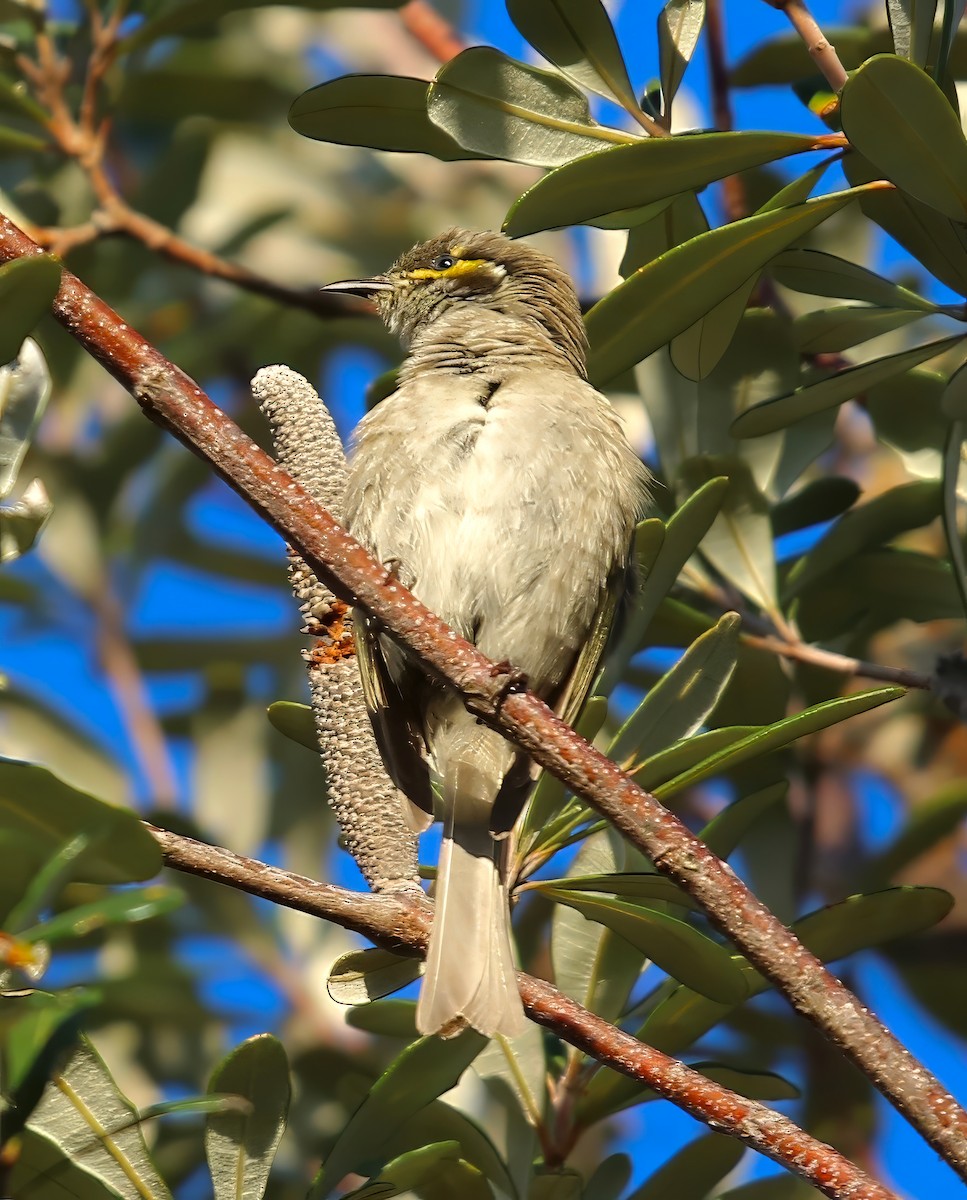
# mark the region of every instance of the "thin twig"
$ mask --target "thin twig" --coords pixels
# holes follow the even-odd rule
[[[722,5],[725,0],[706,0],[705,26],[713,116],[716,129],[725,132],[735,128],[731,101],[729,75],[726,58]],[[730,175],[722,179],[722,192],[727,218],[731,222],[741,219],[749,215],[745,188],[740,176]]]
[[[920,690],[930,690],[932,686],[931,677],[909,669],[866,661],[800,642],[789,642],[775,636],[760,636],[746,633],[740,636],[743,644],[792,660],[853,677],[860,677],[872,680]]]
[[[828,40],[803,0],[765,0],[768,4],[784,13],[805,44],[820,71],[825,77],[833,91],[838,94],[847,81],[848,75],[834,47]]]
[[[563,995],[550,984],[519,971],[518,984],[528,1016],[586,1054],[650,1088],[700,1120],[736,1138],[795,1173],[835,1200],[896,1200],[895,1194],[855,1166],[833,1148],[815,1139],[783,1115],[726,1088],[620,1030]],[[398,953],[424,955],[429,929],[430,906],[419,898],[366,895],[312,880],[148,824],[169,867],[230,886],[262,898],[334,922]]]
[[[425,0],[410,0],[398,10],[401,22],[410,35],[426,49],[428,53],[440,63],[447,63],[465,49],[465,43],[449,22],[443,17]]]
[[[306,559],[311,568],[338,597],[370,614],[432,674],[449,682],[479,720],[505,735],[593,807],[699,903],[715,926],[774,984],[795,1009],[828,1035],[956,1171],[967,1180],[967,1113],[896,1037],[775,918],[726,864],[722,863],[683,823],[560,720],[536,695],[510,690],[507,674],[430,612],[218,408],[190,378],[172,364],[66,269],[54,307],[54,316],[138,401],[148,416],[202,458]],[[0,217],[0,262],[42,252],[8,218]]]

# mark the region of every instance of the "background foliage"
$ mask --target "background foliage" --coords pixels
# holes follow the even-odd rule
[[[261,364],[284,361],[317,382],[346,434],[400,354],[369,316],[333,314],[310,290],[321,281],[379,271],[409,244],[454,223],[533,235],[571,268],[588,303],[594,379],[609,392],[662,484],[637,546],[645,582],[582,729],[686,819],[824,959],[844,959],[846,976],[957,1089],[966,992],[960,823],[967,801],[961,652],[966,584],[957,513],[964,430],[967,154],[955,93],[967,66],[960,5],[890,3],[829,34],[851,74],[840,101],[775,10],[731,12],[725,54],[720,4],[672,0],[662,12],[627,0],[613,28],[598,3],[509,2],[453,12],[454,27],[427,25],[421,5],[254,4],[240,0],[43,7],[0,3],[0,183],[3,207],[265,442],[247,382]],[[359,883],[325,813],[319,762],[265,720],[266,704],[305,693],[295,608],[284,586],[283,549],[201,465],[145,421],[130,400],[47,317],[0,383],[1,554],[0,841],[6,996],[1,1007],[4,1185],[13,1196],[198,1195],[303,1196],[345,1186],[362,1195],[585,1197],[797,1196],[810,1190],[762,1164],[534,1027],[508,1053],[475,1037],[414,1043],[410,996],[359,1003],[412,981],[411,964],[359,949],[344,931],[188,878],[155,883],[160,854],[131,812],[311,875]],[[518,932],[525,963],[589,1007],[746,1094],[782,1103],[805,1127],[910,1194],[953,1195],[954,1177],[875,1100],[862,1076],[785,1008],[650,866],[545,778],[523,831]],[[12,359],[52,299],[58,272],[40,258],[0,269],[1,359]],[[456,56],[456,28],[481,44]]]

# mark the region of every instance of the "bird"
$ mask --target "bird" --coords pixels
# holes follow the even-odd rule
[[[367,297],[406,351],[395,390],[362,419],[351,438],[344,518],[347,529],[415,596],[497,664],[508,664],[569,723],[575,721],[597,672],[612,621],[629,576],[634,528],[647,503],[649,473],[628,441],[613,406],[588,382],[586,337],[575,286],[553,257],[500,233],[452,228],[408,250],[383,275],[329,284],[326,291]],[[517,984],[509,905],[512,829],[540,772],[525,753],[469,713],[457,693],[429,676],[367,614],[355,610],[357,649],[364,693],[384,763],[404,799],[406,823],[418,833],[440,818],[443,831],[425,973],[415,1015],[419,1033],[450,1038],[469,1026],[485,1036],[514,1038],[526,1028]]]

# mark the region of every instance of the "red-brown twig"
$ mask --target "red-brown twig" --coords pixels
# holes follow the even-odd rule
[[[967,1113],[891,1032],[789,932],[727,867],[672,814],[560,720],[534,694],[510,690],[507,675],[420,603],[203,394],[197,384],[172,364],[66,269],[53,310],[58,321],[136,397],[147,415],[202,458],[308,561],[312,569],[339,597],[375,616],[383,629],[417,656],[426,669],[449,682],[462,696],[470,712],[511,739],[606,818],[700,904],[716,927],[780,990],[794,1008],[828,1035],[956,1171],[967,1180]],[[41,252],[8,218],[0,218],[0,262]]]
[[[618,1029],[562,994],[550,984],[520,972],[517,980],[528,1015],[583,1052],[659,1093],[693,1116],[737,1138],[796,1173],[835,1200],[896,1200],[895,1195],[828,1145],[818,1141],[781,1114],[724,1087]],[[417,898],[365,895],[321,883],[149,825],[169,867],[209,879],[336,923],[396,952],[424,954],[429,924],[429,906]]]
[[[399,16],[402,23],[411,36],[423,46],[431,56],[441,63],[446,63],[459,54],[465,47],[465,43],[448,21],[444,18],[425,0],[410,0],[399,9]]]
[[[713,116],[716,129],[729,132],[734,126],[728,71],[726,59],[722,6],[723,0],[707,0],[705,26]],[[725,209],[729,221],[736,221],[749,215],[745,188],[741,179],[735,174],[722,179],[722,191]]]

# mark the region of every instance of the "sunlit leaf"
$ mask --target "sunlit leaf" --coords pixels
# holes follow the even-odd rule
[[[28,338],[20,345],[19,341],[7,365],[0,367],[0,500],[5,499],[11,491],[34,432],[42,416],[51,392],[51,380],[45,359],[36,342]],[[5,280],[9,282],[10,276],[5,274],[15,263],[0,268],[0,315],[3,311]],[[41,262],[48,260],[25,259],[16,262]]]
[[[378,948],[369,948],[344,954],[333,964],[327,983],[328,994],[337,1004],[358,1005],[391,994],[417,979],[422,971],[422,961],[415,958],[406,958]]]
[[[427,111],[428,83],[424,80],[396,76],[350,75],[317,86],[305,92],[294,101],[289,111],[289,123],[296,132],[316,140],[392,151],[425,153],[444,161],[482,157],[463,148],[428,118]]]
[[[599,892],[642,901],[655,901],[674,904],[693,909],[697,908],[696,903],[670,879],[658,874],[639,872],[616,872],[569,876],[563,878],[542,880],[528,886],[541,892],[547,889],[558,890]]]
[[[705,0],[667,0],[658,18],[659,69],[664,113],[668,112],[679,87],[698,41],[705,18]]]
[[[862,393],[864,389],[918,365],[958,345],[963,338],[959,335],[923,345],[842,370],[815,382],[804,384],[791,393],[757,404],[737,417],[732,426],[733,435],[738,438],[757,437],[777,431],[825,409],[837,406]]]
[[[515,237],[545,229],[591,221],[620,210],[637,208],[694,189],[738,171],[815,148],[815,139],[808,136],[765,132],[727,132],[649,139],[636,144],[614,147],[569,163],[548,174],[514,202],[504,222],[504,231]]]
[[[392,1196],[418,1197],[422,1200],[447,1200],[457,1195],[468,1200],[491,1200],[493,1194],[479,1171],[461,1158],[461,1148],[458,1141],[432,1143],[404,1153],[385,1165],[376,1177],[363,1187],[345,1194],[345,1200],[387,1200]]]
[[[582,87],[614,99],[632,112],[638,107],[620,48],[607,12],[600,0],[583,0],[579,3],[565,0],[507,0],[507,10],[516,27],[536,50]]]
[[[812,200],[792,208],[760,214],[705,233],[673,249],[639,269],[589,311],[586,321],[591,347],[589,370],[593,380],[607,381],[659,348],[728,296],[773,257],[859,195],[853,190]]]
[[[541,166],[555,166],[612,145],[635,141],[632,136],[593,123],[586,98],[556,72],[545,71],[515,60],[490,47],[469,48],[442,67],[431,85],[426,109],[432,122],[466,149],[499,158]]]
[[[247,1103],[246,1111],[211,1114],[206,1121],[205,1147],[216,1200],[260,1200],[265,1191],[271,1166],[285,1127],[291,1092],[287,1057],[281,1043],[270,1034],[261,1034],[247,1040],[233,1050],[216,1068],[209,1082],[208,1092],[242,1097]]]

